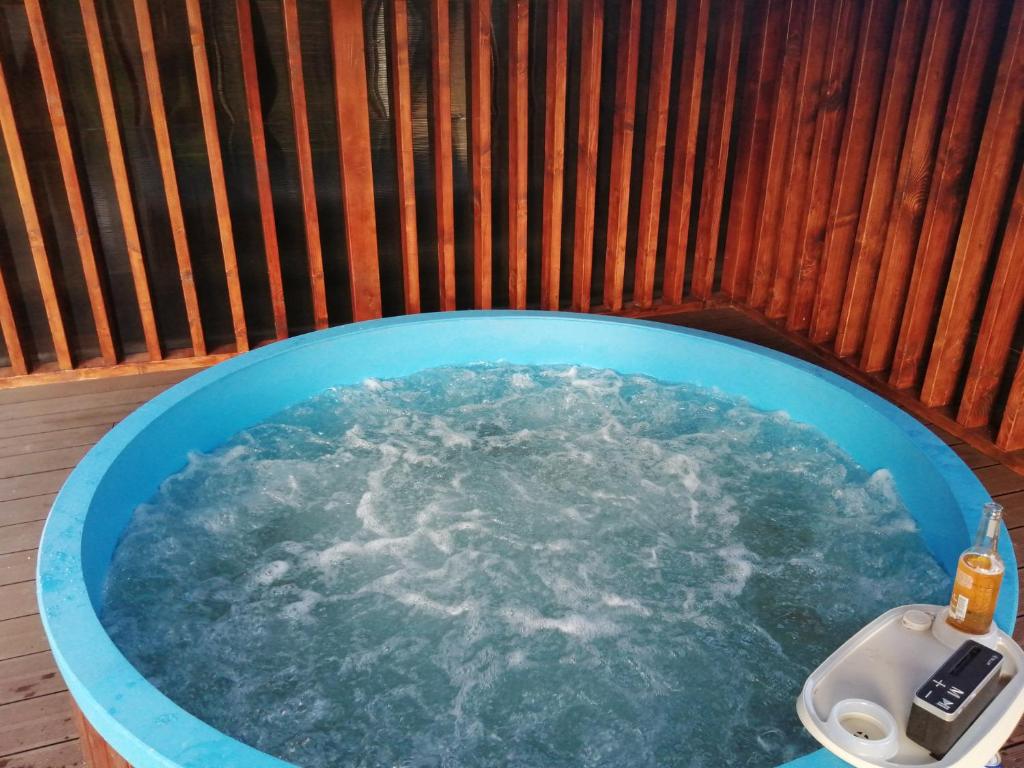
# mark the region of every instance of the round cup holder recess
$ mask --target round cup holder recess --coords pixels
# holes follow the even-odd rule
[[[885,760],[894,756],[899,749],[898,727],[895,719],[886,709],[875,703],[864,699],[850,698],[841,700],[834,705],[825,724],[831,738],[838,744],[853,754],[876,760]]]

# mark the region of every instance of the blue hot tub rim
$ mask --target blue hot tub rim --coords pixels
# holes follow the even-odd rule
[[[989,494],[954,452],[913,417],[862,387],[810,363],[742,341],[692,329],[641,320],[566,313],[498,310],[423,314],[356,323],[294,337],[233,358],[184,380],[139,408],[108,433],[77,466],[56,498],[40,544],[37,591],[42,621],[56,661],[80,710],[105,740],[136,768],[218,765],[257,768],[291,765],[231,738],[184,711],[156,689],[126,660],[102,628],[97,612],[108,559],[135,506],[151,496],[162,479],[183,465],[183,455],[146,453],[140,444],[172,445],[174,431],[181,432],[180,412],[208,403],[228,426],[191,421],[188,437],[189,450],[209,450],[234,433],[332,384],[356,383],[371,375],[387,379],[435,366],[501,360],[522,363],[582,364],[717,387],[723,379],[743,387],[720,386],[727,392],[745,397],[757,408],[787,411],[793,418],[813,424],[846,449],[867,470],[888,466],[909,509],[921,525],[922,536],[940,563],[951,573]],[[1000,627],[1011,632],[1016,617],[1018,581],[1011,577],[1004,584],[995,618]],[[786,765],[808,768],[846,765],[821,749]],[[125,502],[116,481],[126,468],[133,470],[134,497]],[[1016,574],[1016,561],[1005,527],[1000,547],[1010,575]],[[250,397],[256,384],[273,386],[269,403]],[[879,433],[857,437],[854,423],[864,420]],[[330,354],[334,345],[353,348],[340,360]],[[289,363],[303,363],[302,376],[288,376]],[[749,376],[755,362],[760,364],[759,376]]]

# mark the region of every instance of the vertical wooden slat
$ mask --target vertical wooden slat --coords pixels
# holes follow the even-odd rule
[[[988,423],[1009,356],[1014,334],[1021,317],[1021,311],[1024,306],[1024,173],[1020,173],[1014,199],[1004,235],[995,271],[990,285],[984,313],[956,420],[965,427],[979,427]]]
[[[339,154],[352,313],[354,322],[381,317],[381,299],[367,91],[364,48],[362,4],[343,0],[331,0],[330,6],[336,111],[339,137]]]
[[[696,237],[692,289],[694,297],[708,299],[712,293],[718,254],[719,236],[727,171],[732,119],[738,70],[743,21],[743,0],[730,0],[722,4],[712,84],[710,110]]]
[[[233,328],[237,350],[241,352],[249,349],[249,344],[229,207],[212,86],[206,51],[205,37],[199,0],[185,0],[196,77],[204,139],[207,152],[212,187]]]
[[[101,357],[106,365],[115,365],[117,359],[105,289],[93,244],[91,230],[86,212],[73,150],[64,112],[63,100],[51,51],[42,10],[38,0],[25,0],[25,10],[45,96],[78,249]]]
[[[927,406],[934,407],[950,404],[962,368],[970,327],[980,296],[981,284],[997,234],[1001,211],[1009,189],[1013,162],[1020,145],[1022,118],[1024,114],[1024,2],[1016,2],[1013,8],[963,219],[920,397]]]
[[[471,163],[473,206],[474,306],[478,309],[490,309],[492,305],[492,213],[491,62],[491,0],[478,0],[469,4],[471,132]],[[408,80],[408,65],[406,61],[406,83]]]
[[[760,0],[749,73],[745,77],[739,100],[743,108],[740,118],[736,146],[736,154],[723,260],[722,291],[732,299],[745,298],[749,288],[751,263],[757,220],[765,172],[765,141],[769,132],[772,107],[771,98],[781,62],[788,19],[792,13],[794,0]]]
[[[976,0],[970,5],[951,90],[921,233],[917,241],[915,260],[890,373],[890,383],[899,388],[910,387],[918,383],[941,281],[946,275],[952,258],[967,191],[964,181],[972,166],[982,106],[983,80],[995,33],[998,15],[987,2]]]
[[[627,0],[620,8],[618,55],[616,66],[615,97],[611,154],[608,215],[603,294],[604,305],[611,311],[618,311],[622,306],[632,159],[639,52],[641,5],[640,0]]]
[[[600,89],[604,11],[603,0],[583,0],[582,16],[583,24],[581,47],[579,129],[577,144],[577,170],[574,229],[573,260],[572,310],[580,312],[589,312],[592,286],[593,242],[596,192]]]
[[[1024,449],[1024,357],[1022,357],[1013,380],[1006,407],[996,441],[997,447],[1007,451],[1014,451]]]
[[[541,305],[543,309],[555,310],[559,307],[565,151],[568,21],[568,0],[550,0],[548,7],[545,112],[545,132],[543,196],[541,239]]]
[[[21,208],[31,253],[58,364],[61,369],[67,370],[74,367],[68,343],[65,322],[60,304],[31,186],[25,159],[8,89],[6,75],[0,62],[0,126],[7,151],[16,192]]]
[[[888,367],[900,321],[911,266],[927,201],[936,148],[941,131],[947,88],[957,46],[957,33],[962,30],[957,7],[961,0],[936,0],[932,6],[915,87],[915,94],[904,142],[896,190],[863,345],[860,368],[872,373]]]
[[[747,304],[756,309],[763,309],[770,296],[778,250],[779,223],[782,215],[789,181],[787,162],[789,151],[789,140],[795,115],[797,86],[803,43],[805,2],[790,2],[788,10],[785,33],[785,46],[779,75],[773,95],[770,124],[764,161],[766,169],[764,185],[759,194],[759,206],[752,249],[753,255]]]
[[[148,0],[132,0],[136,21],[148,100],[160,167],[165,198],[192,344],[193,356],[205,356],[206,347],[187,239],[165,109],[148,4]]]
[[[93,74],[118,208],[120,215],[130,270],[148,356],[151,361],[161,360],[162,356],[159,334],[154,312],[147,271],[141,244],[111,84],[94,0],[80,0],[80,5],[91,68]]]
[[[848,0],[838,0],[834,7],[827,56],[821,90],[808,177],[807,209],[797,247],[795,258],[797,267],[794,275],[786,322],[787,329],[802,332],[808,328],[818,283],[819,270],[827,231],[828,216],[837,168],[837,160],[847,102],[849,83],[856,45],[857,4]]]
[[[662,198],[662,188],[671,81],[677,3],[673,0],[660,0],[656,6],[658,23],[655,29],[648,93],[647,119],[640,198],[633,301],[637,307],[648,308],[652,304]]]
[[[884,241],[898,168],[900,152],[913,92],[912,85],[926,19],[927,5],[923,0],[907,0],[899,3],[881,101],[861,207],[851,264],[835,339],[836,355],[847,358],[860,350],[866,323],[869,298],[873,290]]]
[[[509,116],[508,135],[509,147],[508,214],[509,218],[508,233],[509,305],[515,309],[526,309],[528,163],[528,127],[529,9],[528,0],[510,0],[508,29],[509,41],[508,87],[509,95]]]
[[[448,0],[431,0],[433,110],[432,125],[434,155],[437,234],[438,274],[441,311],[456,309],[455,280],[453,175],[451,108],[450,39],[449,33]]]
[[[14,375],[28,375],[28,366],[14,314],[13,308],[2,268],[0,268],[0,328],[7,351],[11,369]]]
[[[276,338],[283,339],[289,334],[281,270],[272,192],[268,164],[253,35],[250,0],[236,0],[236,12],[244,88],[250,133],[253,150],[254,168],[271,302]]]
[[[297,0],[282,0],[282,9],[295,144],[306,239],[307,256],[312,302],[314,328],[319,330],[328,327],[328,316],[319,223],[306,103]]]
[[[829,3],[824,0],[809,0],[805,13],[801,55],[789,130],[788,147],[784,164],[784,183],[778,216],[778,233],[775,239],[776,255],[770,291],[765,310],[768,317],[781,318],[787,314],[792,290],[800,240],[808,201],[809,187],[820,87],[824,72],[830,27]]]
[[[810,322],[809,335],[812,341],[823,344],[834,338],[851,259],[870,155],[887,58],[887,43],[892,24],[893,0],[868,0],[863,10],[843,136],[841,141],[822,257],[819,279]]]

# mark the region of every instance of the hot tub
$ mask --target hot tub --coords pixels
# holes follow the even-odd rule
[[[94,729],[133,766],[237,766],[247,768],[288,765],[218,731],[184,711],[156,689],[128,663],[105,632],[97,616],[103,583],[114,549],[135,508],[153,495],[162,481],[185,465],[188,452],[212,450],[237,432],[327,388],[375,378],[401,377],[431,367],[498,361],[527,364],[575,364],[720,389],[746,398],[755,408],[786,411],[793,419],[816,426],[866,469],[888,468],[930,551],[950,574],[989,495],[955,454],[916,420],[855,384],[785,355],[716,335],[649,322],[558,313],[493,311],[445,313],[372,321],[305,335],[242,355],[184,381],[140,408],[110,432],[79,464],[57,498],[43,534],[38,565],[38,595],[43,622],[58,665],[77,704]],[[996,615],[998,626],[1011,632],[1016,614],[1019,587],[1013,577],[1005,579]],[[844,765],[823,750],[788,764],[802,768]],[[1000,545],[1009,575],[1016,573],[1016,561],[1007,535]]]

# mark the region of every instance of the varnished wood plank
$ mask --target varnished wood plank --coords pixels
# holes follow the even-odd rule
[[[795,256],[796,267],[786,321],[790,330],[805,331],[808,327],[819,280],[819,273],[827,231],[828,216],[837,168],[837,160],[846,110],[855,49],[859,3],[841,0],[834,5],[827,55],[821,89],[808,177],[807,209]]]
[[[318,213],[312,159],[303,69],[297,0],[282,0],[282,14],[286,48],[289,84],[295,145],[306,240],[307,259],[312,303],[314,328],[319,330],[328,327],[328,316]]]
[[[150,399],[164,390],[167,385],[159,384],[122,390],[106,391],[41,400],[34,400],[6,405],[0,412],[0,429],[4,429],[4,437],[10,436],[6,430],[8,425],[30,417],[59,418],[61,414],[72,414],[109,406],[124,406],[134,403],[140,403]]]
[[[990,494],[994,496],[1018,492],[1024,490],[1024,475],[1003,464],[997,464],[992,466],[979,469],[974,473],[983,484]]]
[[[619,41],[617,54],[609,190],[603,296],[604,305],[611,311],[621,310],[623,303],[623,291],[635,115],[641,15],[641,4],[639,0],[628,0],[620,6]]]
[[[130,768],[126,761],[107,743],[85,718],[77,706],[73,705],[73,715],[80,738],[80,745],[88,763],[93,768]]]
[[[55,470],[0,480],[0,502],[17,500],[54,493],[59,490],[70,473],[70,469],[59,469]]]
[[[51,653],[47,651],[0,661],[0,705],[59,692],[67,689],[58,671]]]
[[[550,0],[548,7],[545,106],[545,155],[541,220],[541,309],[559,309],[565,150],[568,26],[568,0]]]
[[[908,0],[898,4],[882,96],[854,244],[854,248],[835,340],[835,351],[841,357],[852,356],[861,349],[866,325],[868,308],[879,266],[899,165],[900,150],[909,113],[919,50],[927,18],[927,4],[921,0]]]
[[[987,60],[994,40],[998,15],[991,4],[976,1],[970,5],[961,43],[922,228],[918,241],[911,278],[891,367],[889,382],[900,389],[917,385],[921,375],[941,284],[948,272],[954,251],[968,187],[966,180],[972,169],[983,108],[983,81]]]
[[[447,0],[431,0],[430,15],[432,38],[431,56],[433,93],[432,133],[434,162],[438,274],[438,283],[441,311],[454,310],[456,305],[454,234],[454,208],[452,140],[451,73],[449,21],[449,6]]]
[[[185,0],[201,116],[201,120],[209,167],[215,208],[234,336],[237,350],[241,352],[249,350],[249,344],[233,234],[224,168],[217,125],[212,84],[206,50],[205,34],[199,0]]]
[[[147,270],[140,237],[120,132],[119,123],[98,19],[94,0],[79,0],[90,64],[94,80],[113,183],[135,295],[148,356],[151,361],[161,360],[162,356],[160,337],[154,311]]]
[[[29,581],[0,586],[0,621],[28,616],[39,613],[35,595],[35,582]]]
[[[0,760],[0,768],[82,768],[86,765],[80,748],[78,739],[71,739],[66,741],[44,747],[23,752]],[[89,768],[97,768],[95,765]]]
[[[529,5],[527,0],[510,0],[508,27],[508,78],[508,141],[509,145],[508,196],[508,256],[509,304],[512,309],[526,309],[527,265],[528,145],[529,105],[528,101],[529,41]]]
[[[840,147],[816,294],[814,300],[809,331],[810,338],[817,343],[826,343],[835,337],[855,238],[885,71],[889,36],[893,20],[893,2],[889,0],[871,0],[864,5],[851,84],[845,125]]]
[[[169,370],[161,372],[142,374],[131,377],[119,377],[100,380],[89,380],[70,382],[59,384],[39,384],[34,386],[0,390],[0,407],[15,403],[58,398],[73,395],[81,395],[127,389],[137,389],[141,387],[159,385],[170,386],[183,380],[194,374],[195,370]]]
[[[12,754],[73,739],[76,735],[70,704],[70,696],[66,691],[0,705],[0,754]]]
[[[276,339],[282,339],[288,337],[288,325],[281,269],[272,191],[268,163],[251,15],[251,0],[236,0],[236,17],[238,26],[239,46],[250,136],[253,152],[254,170],[270,296]]]
[[[1000,384],[1004,378],[1014,334],[1024,307],[1024,172],[1018,182],[994,274],[990,283],[983,316],[956,419],[966,427],[979,427],[989,422]],[[1007,404],[1011,412],[1015,402]]]
[[[1003,450],[1014,451],[1024,449],[1024,358],[1022,358],[1013,380],[1007,403],[996,440],[996,445]]]
[[[41,434],[16,437],[0,437],[0,459],[63,448],[69,448],[77,446],[90,446],[106,433],[112,424],[101,424],[48,432]]]
[[[750,271],[747,305],[759,309],[764,309],[771,294],[777,259],[780,223],[785,203],[789,180],[788,171],[789,141],[796,114],[799,76],[805,30],[806,3],[793,1],[788,8],[781,68],[772,96],[770,127],[764,152],[766,171],[764,184],[760,196],[753,245],[753,260]]]
[[[593,242],[597,177],[598,143],[602,49],[602,39],[604,23],[604,6],[602,0],[583,0],[582,16],[583,22],[581,46],[579,122],[577,144],[577,167],[573,251],[572,310],[580,312],[589,312],[592,287]]]
[[[766,142],[771,128],[772,97],[780,71],[789,19],[793,10],[793,0],[764,0],[759,4],[749,73],[744,74],[741,95],[736,98],[742,104],[736,146],[736,156],[723,260],[722,291],[735,300],[745,298],[749,289],[757,221],[765,179]]]
[[[14,375],[21,376],[27,375],[29,370],[17,323],[15,318],[10,296],[2,267],[0,267],[0,328],[6,348],[9,361]]]
[[[358,321],[381,317],[380,283],[377,241],[364,49],[362,5],[344,0],[332,0],[330,8],[334,67],[334,85],[339,137],[339,148],[348,266],[353,321]]]
[[[782,208],[778,215],[778,232],[775,238],[776,257],[769,295],[765,307],[766,314],[772,318],[782,318],[787,314],[794,284],[798,253],[808,200],[820,86],[824,75],[831,17],[829,12],[830,4],[824,0],[810,0],[805,10],[802,46],[789,131],[788,144],[784,169],[785,185],[778,203]]]
[[[36,571],[38,549],[23,549],[0,555],[0,586],[34,580]],[[1,688],[5,677],[0,669],[0,686]],[[2,533],[7,533],[1,529]]]
[[[950,404],[963,366],[970,329],[970,323],[980,298],[981,285],[997,233],[1002,206],[1010,186],[1013,160],[1019,146],[1021,125],[1024,114],[1024,3],[1016,3],[1013,8],[964,215],[921,392],[921,401],[932,407]]]
[[[977,449],[965,443],[961,443],[952,447],[953,450],[962,461],[971,469],[978,469],[986,467],[994,466],[999,463],[996,459],[981,452]]]
[[[0,502],[0,526],[14,525],[19,523],[45,519],[51,509],[56,493],[50,493],[28,499]]]
[[[7,77],[0,62],[0,128],[6,147],[16,193],[20,205],[36,276],[58,364],[61,369],[72,369],[73,363],[67,337],[66,325],[41,227],[23,150],[7,85]]]
[[[147,0],[132,0],[134,9],[151,119],[158,155],[165,198],[194,355],[199,356],[205,355],[207,351],[192,267],[169,132],[149,9]]]
[[[49,40],[40,0],[25,0],[24,6],[44,92],[68,204],[100,353],[107,365],[116,363],[117,357],[105,287],[93,242],[91,229],[86,211],[73,148],[67,126],[61,90],[51,51]]]
[[[23,617],[0,621],[0,660],[9,659],[48,650],[49,646],[38,614]]]
[[[648,90],[647,119],[640,193],[633,301],[636,306],[646,308],[652,305],[658,244],[664,168],[677,5],[676,0],[662,0],[656,7],[658,22],[655,29]]]
[[[928,196],[935,155],[940,136],[947,95],[947,86],[954,66],[958,35],[962,31],[961,0],[936,0],[931,7],[915,88],[885,242],[870,309],[860,362],[861,367],[870,373],[888,368],[900,322],[913,258],[917,245]]]
[[[43,520],[33,521],[4,526],[0,526],[0,554],[6,554],[36,549],[38,546],[43,526]]]
[[[712,293],[718,256],[718,246],[728,162],[729,148],[743,25],[743,1],[730,0],[722,4],[711,89],[708,125],[708,140],[706,146],[696,234],[692,288],[693,296],[706,300]]]
[[[471,163],[473,214],[474,308],[490,309],[492,305],[492,237],[492,184],[491,79],[492,75],[491,0],[480,0],[469,4],[470,44]]]

